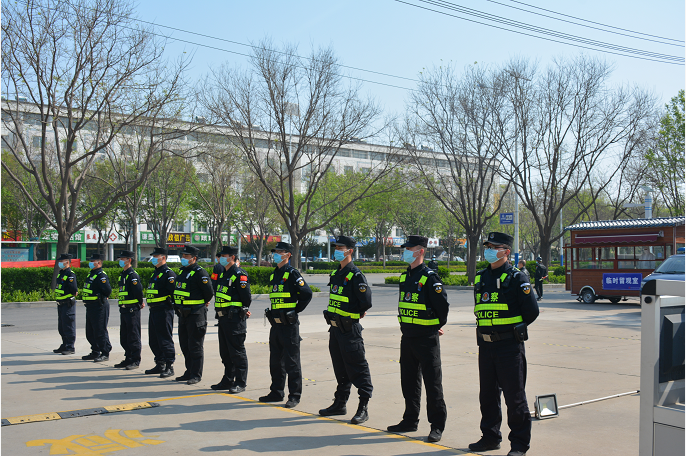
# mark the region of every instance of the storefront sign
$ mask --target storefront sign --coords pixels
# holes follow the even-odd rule
[[[48,229],[42,233],[40,240],[44,242],[58,242],[58,234],[56,230]],[[84,230],[73,233],[70,238],[70,242],[84,242],[86,237]]]
[[[191,233],[168,233],[167,243],[186,243],[190,244],[191,242]]]

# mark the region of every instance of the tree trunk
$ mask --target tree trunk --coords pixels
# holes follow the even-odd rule
[[[476,275],[476,257],[479,250],[479,234],[468,235],[467,235],[469,247],[468,248],[467,269],[468,281],[469,285],[474,283],[474,279]]]
[[[131,234],[132,238],[131,242],[132,246],[132,251],[134,256],[132,262],[132,268],[136,269],[138,262],[138,225],[136,222],[134,217],[132,224],[132,232]]]
[[[302,267],[300,257],[301,259],[301,241],[300,236],[298,236],[294,230],[289,230],[289,234],[291,237],[290,242],[294,247],[294,251],[291,257],[292,260],[291,265],[300,271]]]

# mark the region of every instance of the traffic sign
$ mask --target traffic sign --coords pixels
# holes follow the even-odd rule
[[[500,224],[513,224],[514,222],[514,214],[512,213],[500,213]]]

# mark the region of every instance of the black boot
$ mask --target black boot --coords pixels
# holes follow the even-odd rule
[[[167,378],[173,376],[174,374],[173,364],[169,363],[166,363],[164,371],[160,373],[160,378]]]
[[[346,406],[347,400],[340,399],[336,397],[332,405],[327,408],[319,410],[319,415],[324,416],[345,415],[347,413]]]
[[[154,368],[146,370],[144,374],[160,374],[165,371],[165,369],[166,365],[162,363],[161,364],[157,364]]]
[[[369,398],[362,398],[361,396],[359,403],[357,411],[355,415],[351,420],[351,424],[360,424],[368,420],[369,416],[368,415],[368,406]]]

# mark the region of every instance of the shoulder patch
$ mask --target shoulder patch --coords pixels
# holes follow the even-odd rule
[[[526,295],[530,294],[531,289],[529,283],[526,283],[521,285],[522,290]]]
[[[106,283],[107,282],[107,278],[106,277],[102,277],[101,280],[102,283]]]
[[[132,282],[135,286],[138,282],[138,279],[136,278],[132,278]]]
[[[298,286],[303,287],[305,284],[304,280],[301,276],[296,282]]]
[[[168,279],[170,283],[174,283],[175,281],[175,277],[171,276],[169,277],[168,278]]]
[[[434,288],[436,292],[437,293],[441,293],[443,290],[443,284],[439,282],[438,282],[434,284]]]
[[[74,280],[73,276],[72,278],[71,276],[69,279],[70,282],[73,282]]]
[[[366,283],[362,283],[360,284],[359,285],[359,291],[363,293],[367,291],[367,285]]]
[[[209,282],[209,278],[207,277],[202,277],[202,280],[203,284],[207,284]]]

